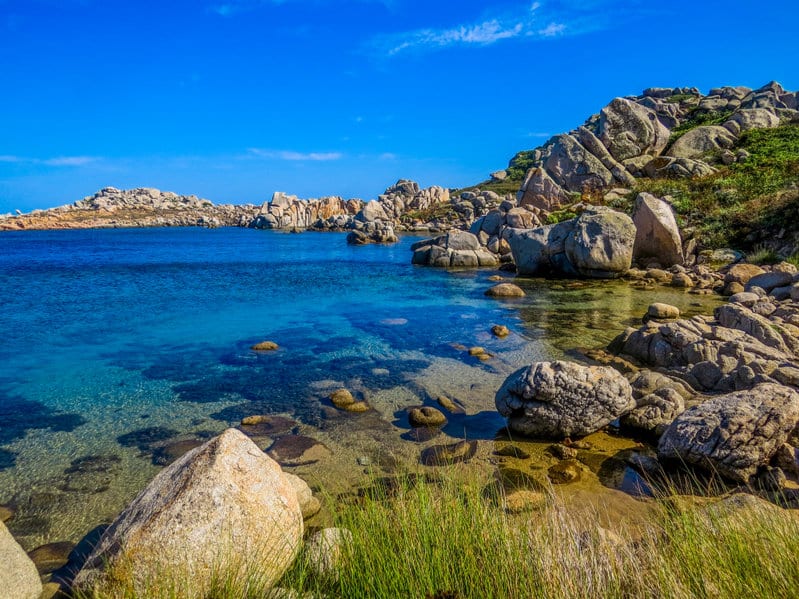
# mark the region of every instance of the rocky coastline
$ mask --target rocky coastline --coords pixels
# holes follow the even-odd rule
[[[495,393],[495,407],[515,436],[552,440],[558,463],[548,471],[552,484],[562,484],[579,475],[580,438],[610,428],[647,441],[624,458],[647,481],[666,480],[685,473],[715,481],[726,492],[752,494],[789,510],[799,507],[799,270],[791,261],[750,264],[741,251],[705,248],[703,239],[680,225],[670,196],[635,191],[637,179],[660,177],[680,179],[713,175],[719,166],[747,161],[747,155],[734,151],[736,140],[746,132],[799,122],[799,95],[772,83],[759,89],[723,87],[704,95],[692,88],[650,88],[640,96],[616,99],[574,131],[553,137],[542,147],[517,157],[491,180],[501,183],[521,168],[525,174],[516,194],[483,189],[453,190],[401,180],[372,201],[334,197],[304,200],[277,191],[263,206],[214,205],[207,200],[148,189],[125,191],[107,188],[70,206],[0,218],[0,230],[146,226],[231,226],[264,229],[347,232],[348,244],[393,243],[402,230],[435,234],[413,245],[413,265],[452,268],[495,268],[524,277],[623,279],[635,287],[673,286],[691,294],[717,294],[728,299],[711,314],[683,318],[678,308],[664,303],[652,303],[638,326],[627,327],[605,348],[588,348],[579,361],[534,362],[512,373]],[[180,596],[205,596],[214,584],[209,574],[218,564],[218,531],[223,530],[250,561],[235,566],[242,572],[259,571],[271,588],[302,551],[315,556],[319,576],[329,575],[351,532],[329,527],[308,535],[305,524],[322,506],[306,482],[288,473],[238,429],[229,429],[167,466],[105,531],[90,552],[70,560],[69,577],[59,582],[88,593],[112,568],[130,568],[138,585],[158,577],[166,560],[191,587]],[[36,568],[0,522],[0,564],[0,588],[25,589],[15,596],[37,598],[43,590]],[[445,425],[447,416],[440,409],[424,405],[407,414],[412,428],[426,431]],[[430,464],[456,464],[474,455],[476,442],[464,442],[428,455]],[[330,397],[334,408],[355,413],[370,409],[344,388]],[[497,274],[504,281],[486,293],[501,302],[523,297],[525,292]],[[612,206],[620,196],[631,200],[629,214]],[[490,359],[485,349],[465,348],[472,357]],[[797,251],[789,234],[780,249]],[[458,408],[439,399],[439,407],[448,411]],[[262,422],[254,415],[239,428]],[[494,335],[508,335],[496,324]]]

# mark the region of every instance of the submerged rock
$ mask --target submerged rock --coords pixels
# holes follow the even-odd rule
[[[570,362],[557,361],[553,362],[536,362],[515,372],[508,377],[496,395],[495,401],[498,411],[507,418],[509,428],[515,432],[534,437],[561,438],[572,436],[582,436],[595,432],[636,407],[630,385],[622,375],[612,368],[597,366],[583,366]]]
[[[518,286],[511,283],[500,283],[493,286],[486,291],[484,295],[491,297],[523,297],[527,294]]]
[[[422,406],[409,409],[408,416],[409,422],[412,427],[428,427],[437,428],[446,424],[447,420],[443,413],[435,408],[428,406]]]
[[[141,593],[145,593],[146,584],[170,584],[164,580],[164,566],[168,563],[168,573],[181,588],[181,597],[203,597],[210,591],[215,577],[237,575],[245,565],[256,569],[265,582],[277,581],[292,561],[301,543],[303,529],[302,516],[294,489],[277,464],[260,450],[240,431],[229,429],[201,447],[191,451],[162,471],[107,529],[75,580],[76,587],[85,591],[111,567],[124,567]]]

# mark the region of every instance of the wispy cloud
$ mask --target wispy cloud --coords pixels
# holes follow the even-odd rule
[[[319,3],[332,2],[332,0],[227,0],[227,1],[209,6],[209,11],[223,17],[230,17],[240,13],[244,13],[269,5],[279,5],[300,2],[312,2]],[[354,3],[374,3],[381,4],[392,10],[398,0],[350,0]]]
[[[255,148],[248,148],[248,154],[256,157],[282,160],[287,161],[333,161],[338,160],[344,157],[343,153],[339,152],[302,152],[286,150],[270,150]]]
[[[33,165],[42,165],[54,167],[77,167],[89,165],[100,161],[100,157],[86,156],[62,156],[51,158],[34,158],[11,155],[0,155],[0,163],[28,164]]]
[[[544,0],[517,6],[516,9],[493,15],[489,14],[474,22],[439,28],[424,28],[411,31],[380,35],[372,39],[369,45],[372,51],[390,57],[409,52],[422,52],[458,46],[486,46],[507,40],[549,39],[583,34],[607,28],[615,18],[617,23],[638,13],[632,8],[640,6],[640,0],[624,0],[614,3],[609,0]],[[619,10],[624,14],[619,19]]]

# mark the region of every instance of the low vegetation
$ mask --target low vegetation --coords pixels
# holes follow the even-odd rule
[[[746,160],[726,166],[717,165],[718,173],[697,179],[638,179],[635,192],[646,191],[659,195],[669,195],[683,227],[696,227],[706,247],[732,246],[750,248],[785,227],[795,229],[799,219],[799,124],[792,123],[773,129],[757,129],[743,133],[735,150],[745,150],[749,155]]]
[[[741,597],[776,598],[796,596],[799,586],[799,521],[791,512],[752,498],[737,509],[722,503],[710,509],[672,495],[652,502],[652,518],[646,522],[629,522],[625,530],[611,532],[598,526],[602,515],[587,509],[578,514],[567,510],[554,493],[535,491],[543,501],[527,512],[510,514],[504,509],[506,498],[499,486],[457,482],[447,477],[433,482],[407,478],[396,484],[378,484],[356,502],[336,504],[335,525],[352,531],[352,542],[344,547],[339,566],[320,577],[302,553],[278,586],[319,597],[365,598],[396,597],[451,599],[517,597],[588,599],[636,597],[681,598],[705,597],[716,598]],[[224,577],[207,597],[218,599],[268,596],[256,576],[232,580]],[[122,571],[115,587],[91,596],[97,599],[134,597]],[[177,596],[165,589],[165,597]]]

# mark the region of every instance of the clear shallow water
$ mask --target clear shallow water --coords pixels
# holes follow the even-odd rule
[[[429,445],[471,439],[481,442],[475,459],[492,468],[491,444],[503,425],[493,406],[493,395],[507,374],[530,361],[560,357],[574,347],[598,347],[635,320],[655,298],[695,311],[708,311],[708,301],[670,290],[643,293],[617,281],[577,287],[539,280],[519,281],[529,294],[523,300],[495,301],[483,295],[493,271],[448,271],[410,266],[410,245],[419,238],[405,236],[397,245],[349,247],[342,234],[289,234],[241,229],[138,229],[3,233],[0,237],[0,501],[18,508],[9,526],[28,549],[43,542],[77,538],[117,514],[160,468],[166,451],[176,442],[197,443],[252,414],[284,415],[297,421],[292,432],[317,439],[329,449],[317,462],[293,468],[316,485],[337,493],[358,481],[366,469],[388,471],[419,464],[421,452]],[[420,442],[410,436],[403,410],[418,404],[434,405],[439,394],[451,397],[462,407],[436,439]],[[344,385],[364,398],[372,408],[366,415],[351,415],[335,410],[325,398],[331,390]],[[461,346],[481,345],[496,357],[484,363],[469,356]],[[248,347],[267,338],[280,344],[279,351],[259,354]],[[488,331],[500,322],[514,331],[508,339],[497,340]],[[273,439],[263,434],[256,441],[267,448]]]

